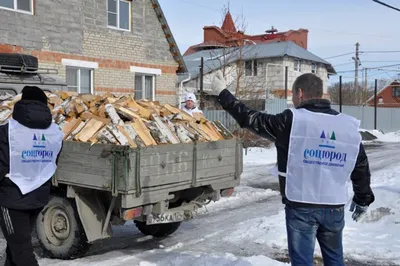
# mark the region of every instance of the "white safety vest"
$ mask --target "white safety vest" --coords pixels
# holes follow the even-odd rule
[[[61,149],[63,138],[63,134],[57,125],[53,124],[47,129],[31,129],[22,125],[13,119],[9,119],[9,141],[10,163],[10,172],[8,176],[19,188],[22,194],[24,195],[40,187],[52,177],[56,170],[56,159]]]
[[[196,107],[192,109],[187,109],[186,106],[183,106],[182,109],[183,110],[189,114],[189,115],[193,116],[193,113],[199,113],[203,114],[203,112],[199,109],[197,108],[199,107]]]
[[[334,115],[312,112],[302,108],[300,109],[291,109],[293,116],[293,121],[290,135],[287,166],[286,173],[286,183],[285,192],[286,196],[290,201],[313,204],[336,205],[346,204],[348,199],[347,190],[347,183],[354,168],[358,156],[361,139],[358,129],[361,122],[352,117],[342,114]]]

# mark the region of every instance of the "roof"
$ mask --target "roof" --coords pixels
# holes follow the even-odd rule
[[[150,0],[156,13],[162,28],[165,34],[165,36],[170,46],[170,50],[175,61],[179,64],[179,68],[178,72],[180,73],[184,73],[188,71],[182,56],[169,26],[164,14],[158,0]]]
[[[377,96],[381,94],[384,91],[391,86],[395,85],[399,85],[400,84],[400,80],[395,79],[387,83],[387,85],[385,86],[377,92]],[[375,95],[374,95],[370,97],[366,102],[367,103],[374,99]]]
[[[246,60],[282,57],[287,56],[319,63],[326,65],[328,72],[336,74],[335,70],[330,63],[299,46],[292,42],[280,42],[276,43],[265,43],[254,45],[243,46],[241,59]],[[199,76],[201,57],[204,57],[204,73],[208,73],[220,68],[222,64],[231,63],[237,61],[240,57],[240,49],[236,47],[232,47],[234,48],[203,50],[183,57],[189,72],[191,75],[191,80]]]

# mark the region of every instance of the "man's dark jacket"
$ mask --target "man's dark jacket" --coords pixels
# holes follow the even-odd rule
[[[278,168],[279,172],[286,173],[289,141],[293,117],[292,112],[288,109],[279,114],[273,115],[249,109],[249,108],[234,97],[229,91],[225,89],[219,94],[218,101],[222,106],[238,123],[242,128],[246,128],[259,135],[275,143],[277,150],[277,154]],[[355,167],[351,175],[351,179],[353,184],[354,196],[353,201],[362,206],[369,206],[374,200],[374,195],[370,186],[370,172],[368,159],[362,144],[360,144],[360,149]],[[338,112],[332,109],[328,100],[320,99],[316,100],[310,100],[302,103],[298,108],[304,108],[309,111],[337,115]],[[280,191],[283,198],[283,203],[300,207],[334,207],[331,205],[323,205],[307,204],[289,201],[285,196],[285,187],[286,177],[279,176]]]
[[[9,153],[9,133],[8,124],[0,125],[0,206],[6,207],[10,209],[28,210],[33,209],[37,209],[43,207],[48,203],[50,195],[51,181],[46,182],[45,184],[33,191],[25,195],[23,195],[18,187],[8,178],[4,176],[9,173],[9,164],[10,160]],[[46,104],[37,101],[21,100],[14,105],[13,118],[19,123],[29,128],[36,129],[45,129],[49,128],[52,122],[52,118],[51,113]]]

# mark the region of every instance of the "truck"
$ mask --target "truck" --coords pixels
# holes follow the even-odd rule
[[[235,187],[240,184],[240,178],[243,171],[243,150],[241,142],[236,139],[208,142],[199,142],[180,144],[172,144],[133,148],[129,146],[84,143],[72,141],[64,141],[58,162],[57,170],[52,179],[51,199],[38,216],[36,223],[37,238],[45,256],[50,258],[71,259],[84,256],[94,242],[112,237],[113,226],[120,226],[132,220],[141,233],[158,238],[166,237],[174,233],[183,222],[193,219],[199,209],[210,203],[232,195]],[[53,91],[67,88],[67,84],[59,78],[51,77],[46,79],[39,75],[37,65],[34,61],[30,64],[31,70],[26,72],[19,70],[18,65],[28,60],[14,61],[12,65],[1,65],[1,54],[0,56],[0,92],[7,93],[11,91],[18,94],[24,85],[35,85]]]

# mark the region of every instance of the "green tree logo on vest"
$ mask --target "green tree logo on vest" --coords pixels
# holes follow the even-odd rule
[[[346,161],[347,153],[341,152],[336,150],[336,143],[337,139],[335,131],[328,131],[322,130],[321,135],[320,133],[321,144],[318,145],[318,148],[310,149],[305,149],[304,154],[303,163],[308,164],[312,164],[323,165],[331,167],[343,167]]]
[[[33,148],[46,148],[46,138],[44,134],[40,135],[42,136],[39,135],[39,137],[35,134],[33,134]]]

